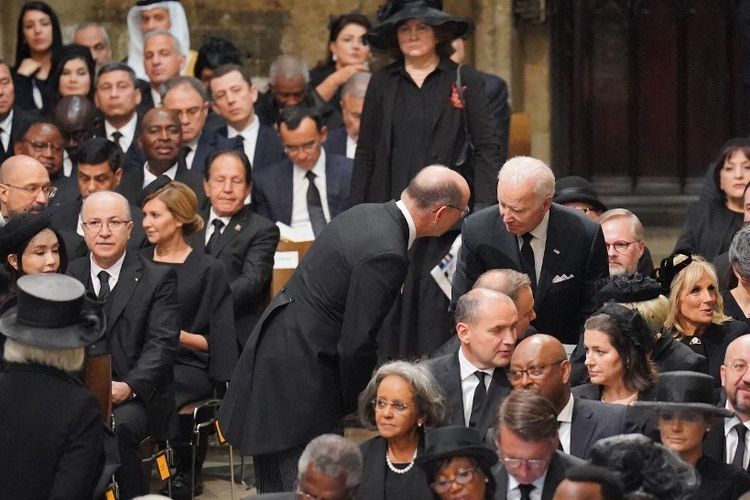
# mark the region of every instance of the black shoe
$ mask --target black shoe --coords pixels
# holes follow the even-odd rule
[[[187,475],[182,473],[178,473],[171,479],[171,498],[176,500],[191,499],[190,490],[190,477]],[[203,493],[203,486],[201,478],[196,478],[195,486],[193,492],[196,497]],[[159,493],[167,497],[169,493],[168,487],[164,487]]]

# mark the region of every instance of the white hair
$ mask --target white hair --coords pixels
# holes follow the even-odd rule
[[[6,361],[11,363],[28,364],[39,364],[52,367],[68,372],[77,372],[83,366],[84,358],[84,347],[56,350],[32,346],[23,342],[8,338],[5,343],[3,356]]]
[[[530,179],[534,181],[534,192],[541,197],[553,196],[555,188],[555,179],[554,174],[550,168],[542,161],[538,159],[526,156],[516,156],[505,162],[498,174],[498,186],[504,183],[516,184],[520,184]]]
[[[272,84],[275,80],[276,76],[280,74],[289,80],[297,76],[302,76],[306,84],[310,81],[309,69],[304,60],[297,56],[289,54],[281,54],[272,63],[269,70],[269,78]]]

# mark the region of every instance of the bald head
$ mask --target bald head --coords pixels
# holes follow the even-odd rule
[[[470,194],[469,187],[465,179],[458,173],[444,166],[438,165],[431,165],[420,170],[401,195],[401,199],[414,220],[418,237],[425,236],[439,236],[443,234],[464,216],[468,203]]]
[[[4,218],[8,218],[25,212],[40,213],[46,209],[51,191],[51,183],[47,170],[42,163],[31,157],[21,154],[10,157],[0,165],[0,212]]]
[[[743,422],[750,420],[750,370],[746,367],[750,366],[750,335],[743,335],[731,342],[726,349],[724,362],[720,369],[721,380],[730,408],[740,417]]]
[[[544,334],[536,334],[528,337],[517,344],[510,361],[511,382],[514,389],[528,389],[537,391],[552,401],[558,414],[567,403],[570,397],[570,388],[569,384],[570,368],[566,353],[560,341],[552,336]]]
[[[56,106],[54,112],[54,121],[62,134],[66,151],[73,160],[78,161],[78,149],[80,144],[93,136],[93,133],[97,116],[96,109],[89,99],[83,96],[77,95],[63,96]]]
[[[122,195],[109,191],[100,191],[91,194],[84,200],[81,211],[82,227],[86,244],[96,264],[104,269],[110,269],[124,254],[133,226],[128,202]]]

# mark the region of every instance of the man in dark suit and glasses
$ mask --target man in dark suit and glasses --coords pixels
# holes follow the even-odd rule
[[[210,208],[202,213],[205,222],[204,229],[191,236],[190,243],[196,251],[204,251],[223,262],[231,279],[230,284],[234,303],[236,332],[239,342],[243,345],[267,303],[276,247],[279,240],[279,229],[274,223],[255,213],[244,202],[252,188],[250,163],[243,152],[231,150],[214,152],[207,160],[208,167],[204,174],[204,189],[210,203]]]
[[[476,287],[460,298],[456,310],[456,332],[461,346],[449,354],[430,360],[427,366],[438,382],[446,396],[448,409],[448,424],[453,425],[464,425],[475,429],[483,436],[493,423],[498,403],[512,391],[506,372],[515,345],[518,317],[515,305],[508,296],[496,291]]]
[[[499,204],[480,211],[468,217],[462,227],[462,245],[459,252],[452,293],[454,302],[469,289],[482,272],[495,268],[508,268],[524,272],[531,279],[537,317],[532,324],[537,330],[550,334],[567,344],[576,344],[585,319],[594,311],[594,282],[608,276],[608,265],[602,232],[598,225],[580,212],[552,203],[555,180],[551,169],[541,161],[530,157],[515,157],[505,163],[498,176],[497,195]]]
[[[544,334],[535,334],[523,340],[515,347],[508,372],[514,390],[527,389],[536,391],[548,398],[555,407],[559,429],[560,449],[566,453],[584,459],[589,458],[589,449],[597,440],[625,432],[626,412],[627,406],[606,404],[597,401],[580,399],[572,396],[569,383],[571,367],[562,344],[554,337]]]
[[[710,428],[704,440],[704,454],[718,461],[731,464],[746,471],[750,462],[750,434],[747,430],[750,426],[750,357],[750,335],[743,335],[731,342],[727,347],[723,364],[720,369],[722,386],[726,397],[724,404],[725,408],[735,413],[731,418],[724,418]]]
[[[117,475],[121,498],[129,499],[148,493],[148,483],[143,474],[138,445],[149,434],[156,440],[168,439],[175,415],[173,364],[180,331],[176,273],[172,268],[157,265],[137,253],[125,251],[132,228],[131,214],[126,199],[117,193],[106,191],[91,194],[82,205],[82,220],[85,240],[91,255],[72,261],[66,272],[81,282],[104,303],[104,310],[108,318],[106,336],[88,348],[97,352],[104,350],[112,355],[112,404],[121,465]]]
[[[503,402],[498,413],[496,442],[500,463],[492,469],[497,486],[495,500],[551,500],[559,483],[564,479],[565,471],[570,467],[584,464],[584,461],[557,450],[558,442],[558,425],[556,411],[551,401],[534,391],[518,390],[511,393]]]
[[[460,219],[469,202],[469,189],[465,180],[457,173],[443,166],[430,166],[421,170],[404,191],[399,201],[382,204],[364,204],[344,212],[328,224],[307,253],[287,285],[269,304],[249,337],[220,411],[220,420],[225,436],[246,455],[252,455],[259,492],[289,491],[294,487],[297,459],[308,441],[319,434],[341,430],[341,419],[356,408],[358,396],[369,380],[376,361],[376,337],[385,316],[392,306],[406,275],[408,264],[407,252],[415,238],[441,235]]]

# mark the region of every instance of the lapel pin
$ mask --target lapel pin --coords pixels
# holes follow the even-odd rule
[[[240,224],[236,224],[235,228],[234,226],[235,231],[239,231],[241,230],[241,226]]]
[[[559,253],[561,252],[557,249],[553,249],[553,252],[557,255],[561,254]]]
[[[134,281],[137,282],[139,281],[139,277],[134,277]]]

